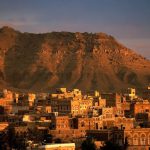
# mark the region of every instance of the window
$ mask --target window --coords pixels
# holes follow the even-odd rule
[[[150,133],[148,136],[148,145],[150,145]]]
[[[130,135],[129,134],[127,138],[126,136],[127,141],[129,145],[132,145],[132,136]]]
[[[133,140],[133,145],[139,145],[138,142],[138,135],[134,135]]]
[[[145,112],[149,112],[149,109],[146,109]]]
[[[142,145],[146,145],[146,137],[143,133],[140,138],[140,144]]]
[[[85,125],[85,123],[83,122],[81,122],[81,127],[84,127]]]

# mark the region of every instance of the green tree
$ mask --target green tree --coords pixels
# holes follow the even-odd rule
[[[44,140],[42,140],[46,143],[52,143],[53,141],[53,136],[50,134],[46,133],[45,135],[44,133]]]
[[[15,142],[16,141],[15,138],[15,132],[14,127],[9,127],[8,130],[7,134],[8,136],[8,142],[10,149],[14,148]]]
[[[56,138],[58,139],[55,139],[55,143],[62,143],[62,140],[60,138]]]
[[[25,150],[26,149],[25,144],[25,139],[23,135],[21,135],[15,134],[15,130],[14,127],[9,127],[8,130],[8,134],[7,132],[8,136],[8,140],[9,148],[11,149],[15,148],[13,149],[21,150]]]
[[[105,142],[105,143],[103,147],[100,147],[100,150],[122,150],[124,149],[120,146],[109,141]]]
[[[93,139],[89,137],[85,140],[84,140],[81,146],[81,149],[84,150],[96,150],[96,146]]]

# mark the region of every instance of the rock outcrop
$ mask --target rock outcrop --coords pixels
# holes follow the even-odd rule
[[[150,82],[150,61],[119,43],[117,42],[115,38],[104,33],[81,33],[59,32],[55,32],[39,34],[27,33],[22,33],[13,29],[9,27],[4,27],[0,29],[0,81],[1,87],[12,87],[20,89],[35,90],[41,90],[46,91],[56,87],[79,88],[83,90],[96,90],[94,89],[101,90],[109,91],[116,90],[120,90],[129,87],[142,87],[146,85]]]

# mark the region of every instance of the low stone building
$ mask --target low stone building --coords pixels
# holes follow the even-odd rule
[[[150,148],[150,128],[134,128],[132,129],[124,130],[124,140],[126,137],[129,145],[128,148],[128,150],[149,150]]]
[[[62,143],[60,144],[49,144],[41,146],[38,147],[39,150],[75,150],[75,143]]]

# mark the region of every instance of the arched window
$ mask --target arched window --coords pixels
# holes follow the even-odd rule
[[[81,127],[85,127],[85,124],[82,120],[81,125]]]
[[[150,133],[148,136],[148,145],[150,145]]]
[[[145,134],[142,134],[140,137],[140,144],[142,145],[146,145],[146,138]]]
[[[133,136],[133,145],[139,145],[138,139],[138,135],[136,134],[134,135]]]
[[[130,135],[127,136],[127,141],[129,145],[132,145],[133,143],[132,136]]]

